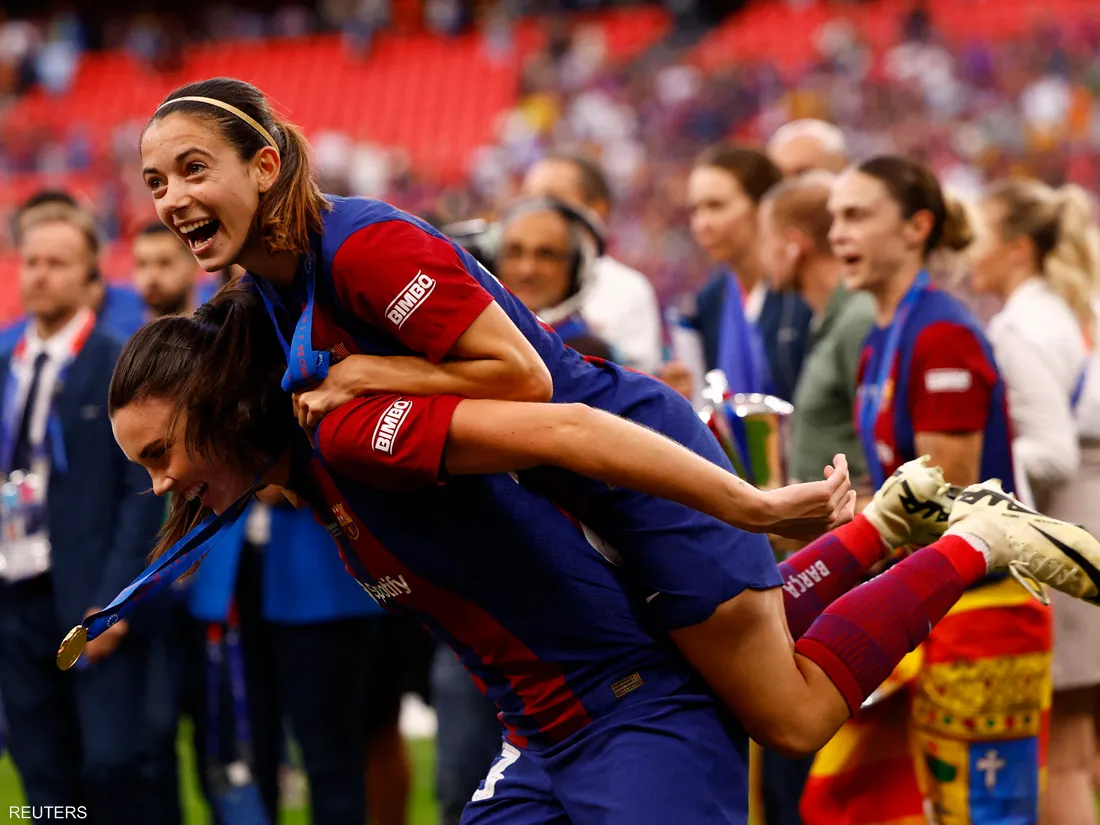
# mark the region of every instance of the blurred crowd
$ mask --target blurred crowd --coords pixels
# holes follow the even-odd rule
[[[918,6],[902,20],[902,39],[880,56],[839,20],[821,30],[815,58],[793,75],[760,63],[703,73],[678,43],[659,44],[628,66],[608,64],[598,36],[555,15],[546,47],[526,61],[518,103],[499,122],[498,141],[471,158],[468,181],[446,186],[420,176],[399,149],[364,145],[333,131],[310,135],[327,190],[383,198],[416,214],[465,245],[573,348],[660,376],[702,408],[716,401],[706,375],[721,369],[729,392],[767,393],[795,402],[788,441],[772,480],[816,477],[835,452],[846,452],[865,489],[908,457],[899,432],[869,440],[852,419],[871,380],[864,340],[889,321],[870,262],[898,239],[859,226],[860,210],[909,219],[935,208],[941,236],[924,251],[933,280],[980,308],[985,326],[961,307],[969,339],[921,344],[934,367],[920,374],[927,394],[959,393],[953,414],[910,400],[915,444],[923,433],[983,436],[1008,460],[1006,488],[1088,526],[1096,522],[1086,493],[1100,484],[1100,381],[1092,377],[1100,254],[1092,195],[1100,189],[1100,28],[1034,30],[1021,42],[948,44]],[[73,624],[126,584],[98,573],[143,557],[163,511],[128,470],[92,397],[106,390],[114,344],[152,317],[192,310],[236,272],[206,279],[175,235],[153,223],[141,182],[117,179],[135,140],[127,124],[106,160],[81,155],[79,139],[65,145],[0,143],[0,165],[9,170],[96,169],[103,177],[102,196],[83,206],[63,192],[44,193],[22,206],[10,226],[26,318],[0,336],[5,375],[6,468],[49,479],[50,415],[72,416],[88,442],[65,462],[88,475],[76,489],[49,486],[49,499],[0,571],[0,681],[12,753],[34,805],[78,773],[110,823],[177,821],[175,735],[180,708],[192,714],[208,798],[221,825],[244,821],[229,790],[255,787],[255,809],[275,810],[287,723],[302,750],[318,825],[365,821],[367,800],[375,823],[402,823],[410,776],[396,725],[401,693],[419,690],[439,714],[437,792],[444,822],[455,823],[499,747],[501,726],[455,658],[382,614],[344,573],[324,531],[285,508],[258,503],[233,547],[205,564],[162,615],[119,629],[88,653],[78,701],[54,679],[55,626]],[[1051,825],[1087,825],[1094,820],[1092,773],[1097,756],[1093,691],[1100,682],[1100,658],[1078,653],[1098,622],[1058,602],[1046,621],[1040,678],[1017,695],[1050,716]],[[17,94],[33,83],[62,89],[89,35],[61,13],[44,25],[7,21],[0,28],[0,93]],[[263,14],[229,10],[208,29],[230,37],[292,35],[339,27],[363,49],[376,27],[395,24],[401,4],[365,0]],[[768,825],[826,822],[822,800],[859,805],[817,774],[798,809],[810,767],[767,756],[765,778]],[[96,321],[105,338],[84,397],[69,407],[34,407],[41,381],[58,381],[67,352],[87,347]],[[428,0],[418,8],[423,26],[447,34],[478,24],[506,42],[512,6]],[[182,49],[164,18],[141,18],[110,36],[156,66]],[[133,236],[133,283],[104,283],[97,266],[102,237]],[[948,195],[904,163],[837,178],[851,162],[874,155],[902,155],[931,169]],[[955,443],[941,455],[959,485],[980,467]],[[115,467],[95,507],[74,504],[101,463]],[[216,671],[223,687],[210,688],[222,651],[241,657],[241,673]],[[1011,683],[1014,651],[993,650],[997,677]],[[94,766],[81,756],[75,729],[100,743]],[[43,696],[72,705],[59,725]],[[171,710],[157,714],[151,695],[174,697]],[[119,537],[125,519],[147,533]],[[16,396],[32,411],[8,417]],[[241,711],[237,684],[248,686],[249,705]],[[44,534],[52,538],[52,556],[39,552]],[[387,675],[365,665],[394,661]],[[998,413],[1012,425],[989,430]]]
[[[516,193],[523,171],[549,147],[584,151],[605,165],[616,205],[612,228],[616,252],[630,265],[644,264],[663,301],[700,280],[705,266],[683,230],[685,182],[698,147],[729,137],[759,145],[781,122],[801,117],[819,117],[841,125],[856,157],[891,151],[916,154],[932,166],[950,189],[972,195],[984,180],[1012,173],[1030,173],[1051,184],[1070,182],[1095,188],[1100,148],[1100,20],[1066,32],[1051,24],[1011,42],[992,42],[977,32],[964,41],[943,38],[919,7],[901,22],[902,41],[880,55],[841,16],[818,32],[817,52],[798,70],[735,62],[706,74],[683,46],[658,45],[627,65],[610,64],[597,27],[571,27],[567,15],[549,15],[546,48],[527,57],[516,107],[499,119],[496,144],[483,147],[470,159],[468,180],[447,186],[419,174],[400,147],[381,146],[325,130],[311,135],[327,185],[333,192],[381,197],[419,214],[432,213],[447,221],[492,212]],[[124,178],[139,124],[122,124],[106,155],[93,151],[89,139],[78,128],[69,133],[16,131],[0,139],[0,169],[15,171],[87,171],[102,182],[96,208],[109,239],[130,236],[149,215],[142,191]],[[400,3],[330,3],[314,12],[290,6],[268,15],[220,8],[210,30],[230,38],[349,28],[359,16],[375,14],[392,26]],[[486,34],[487,48],[509,49],[511,26],[522,9],[508,4],[423,3],[424,25],[437,30],[476,28]],[[0,30],[0,66],[9,65],[9,76],[32,80],[44,34],[80,43],[80,25],[61,15],[45,28],[14,20]],[[128,34],[110,42],[159,43],[158,36],[144,29],[185,30],[155,18],[132,21]],[[157,48],[140,46],[154,61]]]

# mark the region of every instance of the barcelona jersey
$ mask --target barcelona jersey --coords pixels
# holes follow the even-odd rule
[[[447,478],[442,468],[447,429],[460,398],[376,395],[352,402],[322,419],[308,472],[314,507],[325,513],[351,572],[383,607],[414,617],[447,642],[498,707],[516,745],[536,750],[551,747],[615,710],[640,702],[715,703],[668,639],[667,632],[706,620],[716,607],[746,589],[779,586],[779,575],[767,541],[681,506],[548,468],[526,473]],[[495,301],[509,316],[546,362],[554,381],[554,402],[580,402],[620,414],[664,433],[729,470],[725,456],[685,399],[652,378],[578,356],[466,253],[427,225],[380,201],[334,198],[318,246],[312,348],[343,355],[418,356],[439,363],[478,316]],[[282,311],[272,308],[276,323],[292,327],[300,297],[284,290]]]
[[[1015,490],[1011,446],[1011,437],[1005,389],[988,342],[967,309],[957,299],[938,289],[928,288],[921,295],[902,329],[893,364],[889,366],[874,431],[876,455],[867,455],[868,462],[878,461],[887,477],[902,464],[916,457],[915,435],[924,432],[959,434],[978,432],[983,434],[980,478],[1001,478],[1005,491]],[[860,395],[882,370],[885,346],[891,328],[874,327],[865,342],[859,369]],[[856,427],[860,427],[857,398]]]

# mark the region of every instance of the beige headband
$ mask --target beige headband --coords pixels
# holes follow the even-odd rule
[[[234,106],[218,99],[198,96],[184,96],[167,101],[158,108],[157,112],[170,105],[181,102],[200,102],[220,108],[236,116],[254,128],[267,142],[273,148],[278,152],[278,146],[270,133],[256,120],[246,113]]]

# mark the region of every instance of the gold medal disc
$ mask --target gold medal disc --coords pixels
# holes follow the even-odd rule
[[[87,629],[82,625],[78,625],[69,631],[60,645],[57,656],[57,666],[62,670],[67,670],[72,667],[79,658],[88,640]]]

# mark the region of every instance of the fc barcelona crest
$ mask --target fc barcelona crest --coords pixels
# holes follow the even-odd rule
[[[338,503],[332,506],[331,509],[337,520],[339,527],[349,539],[354,540],[358,539],[359,535],[358,527],[344,509],[343,505]]]

